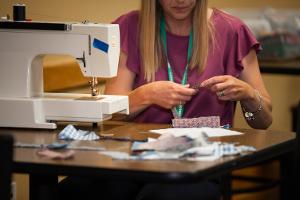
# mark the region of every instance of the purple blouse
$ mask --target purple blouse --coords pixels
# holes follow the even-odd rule
[[[209,53],[205,70],[199,74],[197,67],[188,71],[188,78],[187,82],[192,86],[214,76],[223,75],[231,75],[238,78],[243,69],[242,60],[249,52],[252,48],[258,51],[261,47],[246,25],[240,20],[228,14],[214,8],[212,16],[212,20],[215,30],[215,46],[213,50],[211,49]],[[127,68],[136,74],[134,85],[134,89],[147,83],[145,79],[140,59],[138,40],[138,25],[139,11],[133,11],[121,16],[114,22],[120,25],[121,41],[121,50],[127,54]],[[229,101],[219,101],[216,94],[206,89],[201,88],[197,94],[192,97],[191,101],[187,102],[184,107],[184,118],[191,118],[203,116],[220,116],[221,124],[228,124],[232,125],[233,117],[235,109],[235,102]],[[180,36],[167,32],[167,48],[169,61],[172,67],[175,82],[180,83],[185,69],[186,63],[189,36]],[[159,123],[170,123],[173,117],[170,109],[165,109],[157,105],[152,105],[135,117],[134,121],[138,122]],[[165,64],[155,73],[155,80],[168,80],[167,67]]]

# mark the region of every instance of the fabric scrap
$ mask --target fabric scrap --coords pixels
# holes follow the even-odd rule
[[[85,141],[99,140],[100,138],[96,133],[92,131],[78,130],[72,125],[68,125],[58,134],[58,138],[62,140],[87,140]]]
[[[190,118],[178,118],[172,119],[172,126],[175,128],[195,128],[208,127],[215,128],[220,127],[220,117],[218,116],[210,116],[206,117]]]

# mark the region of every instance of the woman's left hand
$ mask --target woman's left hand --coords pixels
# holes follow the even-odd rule
[[[221,76],[215,76],[206,80],[202,82],[200,86],[208,89],[216,93],[216,94],[220,100],[241,101],[239,100],[253,99],[255,96],[254,88],[247,83],[232,76],[228,75],[223,75]]]

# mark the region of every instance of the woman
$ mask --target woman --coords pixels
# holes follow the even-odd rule
[[[142,7],[140,12],[136,11],[123,15],[114,22],[120,24],[121,38],[121,52],[117,77],[106,82],[105,94],[120,94],[129,96],[130,112],[134,121],[143,122],[170,123],[172,116],[171,108],[177,107],[177,111],[181,109],[182,117],[187,118],[203,116],[220,116],[222,124],[232,124],[236,102],[240,101],[248,123],[251,127],[265,129],[272,123],[271,106],[270,96],[266,90],[260,74],[256,53],[260,49],[260,45],[246,26],[239,20],[221,11],[208,8],[207,0],[161,0],[157,1],[142,1]],[[196,85],[200,85],[199,92],[192,87]]]
[[[171,108],[181,117],[187,118],[203,116],[220,116],[222,124],[232,124],[236,101],[240,101],[246,116],[248,124],[255,128],[266,128],[272,123],[271,108],[271,100],[264,86],[259,70],[256,54],[260,47],[258,43],[245,25],[239,20],[227,14],[215,9],[208,9],[207,0],[143,0],[141,10],[128,13],[114,21],[120,25],[121,37],[121,52],[117,77],[107,80],[105,94],[129,95],[131,119],[137,122],[170,123],[172,118]],[[69,178],[60,183],[60,199],[93,199],[98,193],[99,199],[158,199],[162,200],[173,199],[220,199],[220,189],[215,181],[208,181],[188,183],[139,183],[123,181],[93,180]]]

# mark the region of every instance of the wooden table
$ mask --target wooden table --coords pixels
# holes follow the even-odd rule
[[[282,155],[293,150],[295,139],[295,133],[289,132],[282,132],[259,130],[247,130],[239,129],[245,134],[237,136],[230,136],[211,139],[215,141],[232,142],[236,142],[240,144],[254,146],[257,150],[256,152],[244,155],[223,157],[214,161],[208,161],[190,162],[177,160],[161,161],[114,160],[95,151],[76,151],[74,158],[69,160],[53,160],[42,158],[36,154],[39,149],[23,148],[15,148],[14,165],[14,172],[19,173],[27,173],[30,177],[30,199],[41,199],[42,196],[51,199],[56,198],[56,194],[57,180],[57,175],[74,175],[79,176],[102,177],[114,179],[125,179],[172,182],[201,180],[214,178],[246,166],[255,164],[268,159]],[[83,126],[78,128],[85,129],[92,129],[98,133],[105,134],[113,134],[118,137],[129,137],[137,139],[142,139],[150,136],[155,138],[157,135],[146,132],[149,130],[169,127],[169,125],[157,124],[147,124],[129,123],[113,121],[107,121],[100,125],[98,128],[94,129],[89,126]],[[14,135],[16,142],[43,144],[48,144],[57,141],[57,133],[65,126],[63,125],[56,130],[16,129],[7,129],[1,128],[0,133],[8,132]],[[108,140],[92,142],[81,142],[82,145],[104,147],[108,150],[115,150],[119,151],[130,152],[131,142]]]

